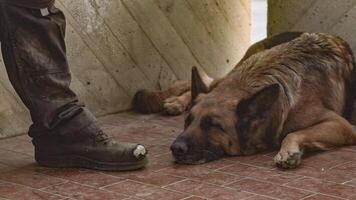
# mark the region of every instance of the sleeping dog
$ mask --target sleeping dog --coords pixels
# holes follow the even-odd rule
[[[250,47],[243,58],[228,75],[220,79],[208,82],[200,76],[197,68],[193,68],[191,82],[180,83],[165,91],[139,91],[136,95],[133,102],[135,110],[146,113],[159,112],[163,111],[168,114],[180,114],[189,109],[185,122],[184,130],[173,143],[171,147],[172,153],[177,163],[192,164],[199,164],[218,159],[224,156],[249,155],[271,149],[280,148],[274,159],[276,165],[282,168],[296,168],[301,162],[302,153],[308,150],[325,150],[339,146],[356,144],[356,133],[352,124],[356,86],[353,54],[348,44],[340,38],[332,35],[321,33],[305,33],[289,32],[277,35],[259,42]]]

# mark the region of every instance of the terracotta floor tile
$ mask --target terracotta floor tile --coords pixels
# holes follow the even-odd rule
[[[86,185],[98,188],[106,186],[115,183],[125,180],[124,178],[117,177],[109,175],[99,172],[90,170],[74,169],[48,169],[42,172],[43,173],[47,175],[56,177]]]
[[[259,170],[270,170],[266,168],[261,168],[254,166],[238,163],[235,164],[224,168],[219,169],[218,171],[224,172],[237,175],[244,176],[248,176]]]
[[[15,193],[24,189],[26,189],[26,187],[21,185],[19,185],[12,183],[5,182],[0,180],[0,196],[9,195],[7,194]]]
[[[8,171],[0,174],[0,180],[2,180],[6,181],[23,185],[37,189],[66,182],[66,180],[53,177],[42,174],[35,171],[27,170],[11,170],[13,171]]]
[[[242,179],[243,177],[238,176],[224,173],[220,172],[213,172],[208,174],[200,176],[192,177],[190,179],[201,182],[213,184],[222,186]]]
[[[233,165],[234,164],[236,163],[232,161],[227,159],[221,159],[219,160],[213,161],[206,163],[205,162],[202,166],[209,169],[215,170],[229,166]]]
[[[242,178],[242,177],[224,173],[220,172],[217,172],[204,167],[204,165],[199,166],[181,165],[176,165],[176,166],[164,169],[160,171],[159,172],[187,178],[202,182],[204,182],[218,185],[222,185],[230,183],[238,180]]]
[[[104,200],[102,199],[109,200],[119,200],[127,198],[127,196],[121,194],[109,192],[102,190],[86,186],[71,182],[61,184],[47,187],[48,188],[43,189],[43,191],[60,195],[78,200]]]
[[[9,199],[14,200],[29,200],[27,199],[36,200],[44,199],[53,200],[57,200],[65,198],[57,195],[47,193],[39,190],[31,189],[31,188],[16,184],[5,182],[0,181],[0,197]]]
[[[287,173],[283,171],[277,170],[264,170],[260,169],[250,174],[249,177],[260,180],[276,184],[281,185],[294,181],[301,178],[301,176],[293,174],[294,173]]]
[[[317,178],[328,181],[332,181],[337,183],[341,183],[352,180],[356,175],[356,173],[351,173],[354,172],[350,169],[343,169],[335,167],[336,168],[323,168],[319,169],[319,168],[304,166],[302,166],[298,168],[293,170],[290,170],[289,173],[293,173],[309,177]],[[345,166],[345,167],[350,168],[352,167]]]
[[[341,198],[333,197],[319,194],[315,194],[317,195],[314,195],[304,199],[305,200],[341,200]]]
[[[355,190],[356,192],[356,187],[352,187],[352,186],[333,183],[320,180],[320,179],[305,178],[298,181],[292,183],[286,184],[289,186],[299,188],[316,192],[324,194],[327,194],[339,197],[350,199],[356,199],[356,195]]]
[[[183,192],[202,197],[213,199],[226,200],[230,200],[243,199],[253,195],[252,194],[244,192],[245,191],[236,190],[212,185],[190,180],[186,180],[186,181],[179,182],[168,186],[166,188],[177,191]]]
[[[268,153],[264,153],[247,156],[241,156],[229,157],[228,159],[232,161],[238,162],[244,164],[246,164],[258,167],[271,168],[276,168],[275,163],[274,165],[273,159],[274,155],[278,152],[272,152]],[[273,156],[266,156],[270,154]]]
[[[150,184],[158,186],[163,186],[171,184],[178,181],[184,180],[184,178],[165,174],[158,172],[154,172],[147,170],[139,170],[141,171],[125,172],[112,172],[110,173],[111,175],[132,180],[143,183]]]
[[[179,165],[177,164],[159,171],[160,172],[174,175],[189,178],[189,177],[205,175],[210,173],[214,170],[212,170],[205,168],[201,165]]]
[[[120,115],[115,114],[111,115],[109,115],[98,118],[98,121],[100,125],[108,125],[117,126],[126,124],[131,123],[133,119],[136,119],[133,117],[131,117],[125,113],[121,113]]]
[[[123,199],[125,200],[143,200],[143,199],[135,197],[130,197],[128,198]]]
[[[352,161],[354,162],[350,162],[343,164],[341,164],[333,168],[334,170],[338,170],[338,172],[345,172],[351,175],[354,175],[356,178],[356,161]]]
[[[169,152],[168,154],[165,154],[158,157],[150,157],[149,155],[149,162],[146,168],[152,171],[156,171],[161,170],[168,167],[172,167],[176,165],[172,156]]]
[[[183,200],[204,200],[204,198],[193,196],[191,197],[186,198]]]
[[[229,185],[226,185],[229,187],[254,193],[262,195],[268,196],[285,200],[298,200],[302,198],[306,197],[312,194],[313,193],[302,190],[287,187],[269,183],[255,180],[247,178],[236,182]]]
[[[247,200],[272,200],[274,199],[269,197],[258,195],[254,196],[251,197],[246,199]]]
[[[356,161],[356,159],[355,152],[342,149],[334,149],[336,150],[332,150],[323,152],[319,152],[311,154],[307,154],[303,157],[302,164],[304,166],[320,169],[324,168],[325,169],[331,168],[339,165],[345,163],[352,161]]]
[[[52,194],[38,190],[33,190],[27,189],[29,190],[22,190],[16,193],[11,194],[4,196],[7,198],[13,200],[44,200],[42,199],[49,200],[63,200],[65,197],[53,194]]]
[[[354,179],[350,181],[345,183],[344,184],[356,187],[356,179]]]
[[[106,187],[102,188],[113,192],[117,192],[128,195],[148,200],[178,200],[189,196],[189,195],[164,189],[163,189],[159,187],[141,183],[136,182],[129,180],[122,182]]]
[[[121,178],[125,178],[126,180],[126,177],[131,175],[134,174],[145,174],[153,172],[153,171],[150,170],[146,168],[141,168],[143,169],[140,169],[132,171],[103,171],[102,173],[112,176],[118,177]]]
[[[162,143],[158,144],[146,144],[146,148],[149,150],[149,154],[154,156],[156,156],[154,157],[159,156],[163,154],[167,154],[171,152],[170,149],[171,142],[169,142],[163,141]]]
[[[295,180],[302,177],[291,173],[285,173],[284,171],[273,169],[257,167],[238,163],[228,167],[217,170],[219,171],[237,175],[243,177],[250,177],[252,178],[270,182],[272,183],[281,185]]]

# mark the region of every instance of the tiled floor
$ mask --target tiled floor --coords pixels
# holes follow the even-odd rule
[[[103,172],[74,169],[50,169],[37,166],[33,160],[33,148],[27,135],[4,140],[0,140],[0,200],[7,199],[22,199],[26,200],[49,199],[55,200],[60,199],[97,200],[116,199],[135,200],[139,199],[156,200],[176,200],[180,199],[193,200],[205,199],[232,200],[246,199],[250,200],[277,199],[293,200],[298,199],[313,200],[356,199],[356,147],[347,147],[340,149],[308,156],[304,160],[303,164],[298,170],[282,171],[275,168],[272,162],[274,152],[247,157],[230,157],[217,161],[198,166],[190,166],[174,165],[169,150],[169,145],[181,130],[183,121],[182,117],[164,117],[155,115],[143,116],[129,113],[104,117],[100,121],[107,133],[121,141],[135,141],[145,144],[149,149],[149,155],[150,163],[146,169],[133,172]]]

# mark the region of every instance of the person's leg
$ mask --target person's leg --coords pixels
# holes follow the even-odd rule
[[[65,27],[65,20],[63,15],[60,11],[52,9],[55,13],[42,17],[39,10],[3,5],[1,10],[3,40],[1,44],[3,56],[6,68],[10,81],[21,98],[30,111],[33,124],[30,129],[29,133],[32,138],[55,130],[71,132],[76,131],[92,123],[95,119],[88,110],[78,103],[78,99],[69,86],[71,78],[65,53],[64,35]],[[61,125],[62,130],[56,130]]]
[[[76,94],[69,88],[71,77],[67,61],[64,38],[65,32],[65,18],[62,12],[53,6],[48,9],[49,14],[43,17],[39,9],[32,9],[8,5],[0,3],[0,15],[1,47],[5,64],[9,78],[16,91],[30,111],[33,123],[28,133],[33,139],[36,159],[41,165],[69,167],[73,166],[113,170],[136,168],[143,166],[145,154],[140,146],[133,144],[119,144],[106,137],[95,123],[96,119],[89,110],[79,103]],[[87,147],[93,142],[88,140],[93,140],[101,145]],[[135,154],[141,158],[135,158],[133,154],[137,147],[141,152]],[[95,162],[90,164],[89,160]]]

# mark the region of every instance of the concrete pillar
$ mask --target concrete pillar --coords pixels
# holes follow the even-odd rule
[[[272,35],[278,33],[286,31],[295,31],[318,32],[325,32],[335,34],[340,36],[348,42],[354,50],[356,47],[356,39],[354,36],[356,32],[355,19],[356,21],[356,1],[352,0],[268,0],[268,35]]]

